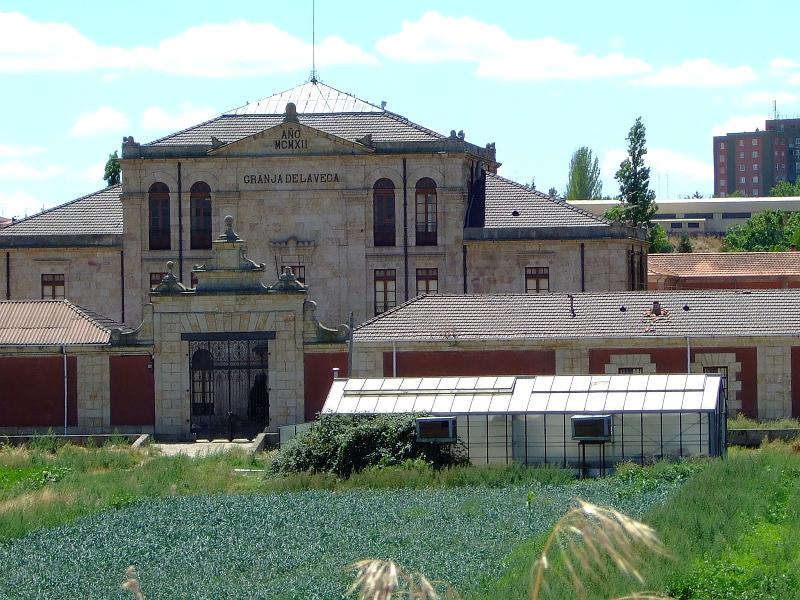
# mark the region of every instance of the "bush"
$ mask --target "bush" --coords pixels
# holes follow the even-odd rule
[[[401,464],[406,461],[420,459],[436,467],[467,463],[466,454],[461,444],[447,445],[416,442],[415,414],[352,417],[340,415],[322,415],[315,425],[286,444],[272,463],[272,471],[280,474],[310,472],[329,472],[343,478],[368,467],[378,467]]]

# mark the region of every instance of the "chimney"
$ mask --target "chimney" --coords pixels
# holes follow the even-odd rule
[[[339,374],[340,370],[339,368],[334,368],[332,369],[333,373],[333,378],[334,380],[339,378]]]

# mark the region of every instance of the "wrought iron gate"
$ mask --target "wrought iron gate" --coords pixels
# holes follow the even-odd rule
[[[192,337],[205,339],[190,339],[191,429],[196,435],[210,439],[225,437],[230,440],[241,437],[252,438],[269,425],[268,340],[263,334],[206,334]]]

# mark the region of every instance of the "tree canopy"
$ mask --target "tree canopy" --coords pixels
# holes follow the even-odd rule
[[[743,225],[732,227],[725,236],[722,247],[722,251],[785,251],[800,245],[800,212],[789,215],[777,210],[769,210],[754,215]]]
[[[119,161],[118,152],[114,150],[113,154],[109,154],[108,160],[105,165],[105,171],[103,179],[106,181],[108,186],[115,185],[121,182],[121,166]]]
[[[642,223],[649,227],[651,220],[657,209],[655,198],[655,192],[649,188],[650,168],[645,166],[644,157],[647,153],[646,144],[646,129],[639,116],[628,133],[628,156],[621,164],[614,178],[619,182],[622,220],[634,225]],[[612,214],[610,210],[606,215],[614,218],[621,213],[617,211]]]
[[[787,181],[782,181],[769,190],[768,195],[772,197],[777,197],[800,196],[800,179],[794,183]]]
[[[584,146],[579,148],[573,153],[570,163],[567,187],[565,194],[565,200],[581,200],[598,199],[602,197],[602,183],[600,179],[600,171],[598,159],[589,148]]]

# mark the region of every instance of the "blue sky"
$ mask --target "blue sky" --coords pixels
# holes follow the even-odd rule
[[[464,129],[468,141],[481,145],[495,141],[502,175],[525,183],[535,177],[537,189],[565,189],[570,156],[577,147],[587,145],[600,158],[605,194],[618,193],[613,174],[625,153],[627,132],[638,115],[645,122],[653,187],[660,198],[712,192],[712,136],[721,132],[753,130],[771,116],[774,99],[782,116],[800,116],[800,48],[795,42],[800,3],[788,1],[736,2],[544,2],[540,1],[450,2],[372,2],[317,0],[317,68],[320,81],[374,103],[387,100],[387,108],[441,133]],[[120,148],[123,134],[148,141],[306,81],[311,71],[311,0],[278,1],[109,2],[0,1],[0,216],[22,216],[102,188],[102,168],[109,153]]]

